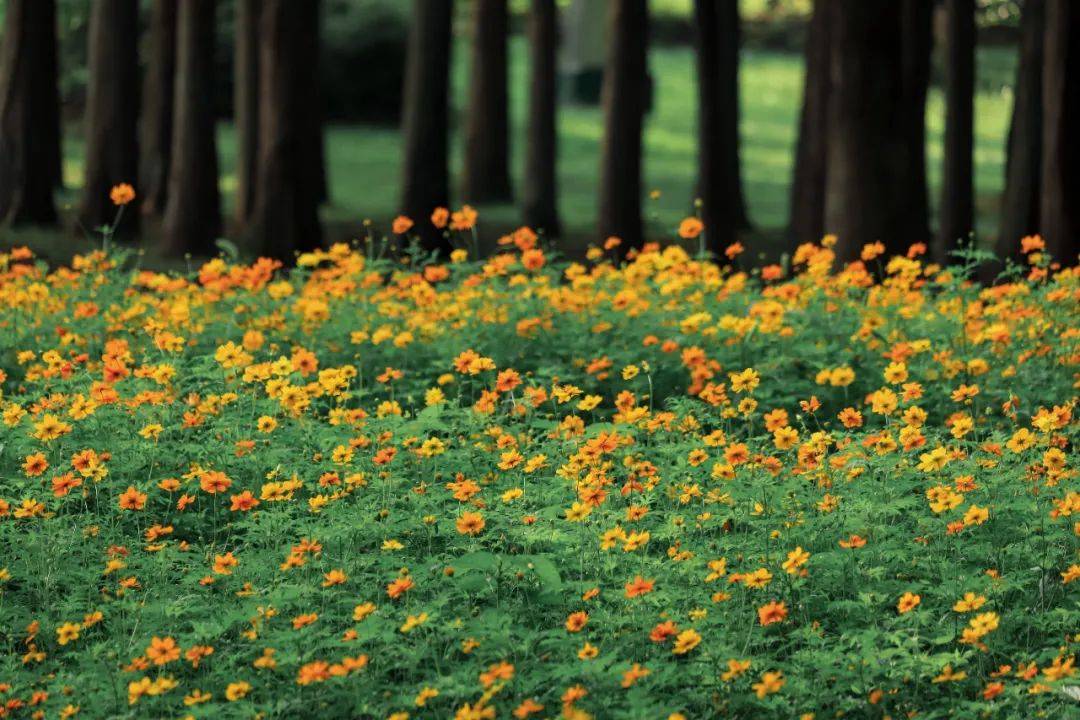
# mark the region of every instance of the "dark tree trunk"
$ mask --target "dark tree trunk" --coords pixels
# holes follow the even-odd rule
[[[310,95],[308,86],[311,44],[296,31],[306,23],[310,8],[292,0],[264,0],[261,16],[259,149],[256,174],[255,207],[249,229],[254,244],[267,254],[285,259],[295,252],[308,250],[321,245],[321,229],[318,217],[318,183],[311,171],[311,161],[303,155],[310,149],[310,127],[304,116]]]
[[[307,0],[305,6],[307,11],[304,16],[305,23],[301,31],[303,38],[309,43],[304,53],[312,59],[310,65],[306,68],[308,75],[303,84],[310,94],[306,104],[307,109],[304,116],[308,123],[307,136],[309,145],[305,155],[311,165],[309,172],[316,185],[318,199],[320,203],[327,201],[329,197],[325,158],[323,95],[320,68],[320,57],[322,30],[322,0]]]
[[[640,248],[644,240],[641,211],[641,187],[642,131],[647,98],[647,69],[648,13],[646,0],[610,0],[607,21],[608,46],[602,100],[604,115],[604,135],[601,152],[598,232],[602,240],[611,236],[621,238],[624,248]]]
[[[401,211],[415,222],[415,228],[428,250],[450,251],[450,243],[430,222],[432,210],[449,204],[448,155],[447,149],[449,76],[453,0],[414,0],[412,25],[410,29],[403,108],[404,165]]]
[[[902,70],[901,5],[890,0],[836,0],[832,20],[830,63],[831,88],[826,143],[825,228],[839,238],[835,249],[841,261],[856,258],[864,244],[882,240],[888,253],[902,252],[907,242],[895,222],[900,201],[895,180],[907,173],[907,150],[897,116],[903,93]]]
[[[739,16],[737,0],[695,0],[696,54],[699,107],[698,123],[699,193],[706,236],[710,249],[717,256],[736,239],[738,228],[748,225],[742,189],[739,150],[739,100],[738,75],[739,53]]]
[[[214,73],[214,33],[216,0],[184,0],[180,3],[178,16],[175,95],[175,121],[172,137],[171,162],[167,194],[168,200],[163,226],[163,244],[165,252],[176,255],[187,252],[196,255],[212,255],[221,224],[217,153],[215,138]]]
[[[930,243],[928,188],[926,176],[926,100],[931,68],[933,3],[922,0],[903,0],[901,11],[902,37],[902,94],[895,112],[902,134],[898,151],[898,160],[902,165],[902,172],[897,181],[898,191],[893,194],[896,204],[894,218],[900,243],[897,250],[916,242]]]
[[[1052,257],[1066,265],[1075,265],[1080,247],[1080,5],[1070,0],[1047,0],[1044,73],[1043,77],[1044,107],[1040,227],[1047,251]]]
[[[143,213],[160,216],[165,210],[169,177],[169,166],[172,141],[174,82],[176,63],[176,44],[177,0],[155,0],[152,6],[150,25],[150,59],[144,76],[139,161],[139,191]]]
[[[462,182],[462,196],[468,202],[495,202],[512,200],[512,192],[509,171],[507,52],[508,19],[507,0],[474,0],[474,16],[471,76],[469,90],[469,102],[465,135],[466,142]]]
[[[1043,42],[1045,27],[1045,0],[1025,0],[1022,11],[1021,24],[1020,54],[1014,93],[1014,104],[1009,133],[1001,221],[996,247],[998,256],[1020,258],[1020,238],[1038,233],[1039,223],[1042,141],[1042,97]]]
[[[557,147],[556,106],[556,64],[558,11],[554,0],[532,0],[529,33],[531,61],[529,115],[526,146],[525,173],[523,183],[523,213],[525,225],[544,230],[548,236],[560,236],[561,230],[557,206],[557,182],[556,169]]]
[[[827,0],[815,0],[806,38],[804,90],[793,178],[788,236],[792,246],[803,243],[820,241],[825,233],[824,220],[824,202],[829,89],[830,83],[829,56],[831,22]]]
[[[236,170],[237,182],[235,216],[236,225],[241,231],[246,227],[254,209],[255,197],[255,178],[259,144],[258,129],[259,105],[259,34],[262,0],[238,0],[237,8],[234,65],[234,119],[237,137],[237,153]]]
[[[59,113],[56,51],[56,7],[54,0],[8,0],[3,41],[0,51],[0,224],[52,224],[57,220],[52,190],[60,183],[57,173],[60,140],[58,124]]]
[[[89,231],[112,222],[117,212],[109,196],[112,187],[120,183],[133,183],[136,179],[138,164],[137,139],[138,103],[138,0],[93,0],[89,26],[87,107],[85,115],[86,137],[85,182],[79,222]],[[137,230],[139,213],[125,211],[117,235],[131,235]]]
[[[947,260],[949,251],[968,238],[973,228],[973,143],[975,56],[975,0],[945,0],[945,101],[946,105],[943,173],[936,252],[937,259],[943,262]]]

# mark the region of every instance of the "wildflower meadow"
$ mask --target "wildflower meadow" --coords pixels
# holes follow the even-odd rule
[[[20,246],[0,254],[0,717],[27,718],[656,718],[1066,718],[1080,714],[1080,502],[1076,466],[1080,271],[1055,265],[1037,236],[1023,240],[1024,259],[990,284],[977,282],[978,253],[959,254],[955,267],[930,264],[919,245],[897,258],[870,244],[854,262],[841,262],[831,237],[800,247],[782,263],[757,267],[737,243],[717,262],[696,251],[702,224],[684,220],[679,242],[624,252],[614,240],[572,263],[526,227],[499,240],[499,252],[477,260],[478,218],[467,208],[437,218],[456,249],[448,259],[400,251],[371,228],[369,238],[300,255],[290,270],[267,258],[245,265],[230,252],[183,273],[145,270],[137,253],[110,247],[51,268]],[[386,236],[407,242],[412,221],[399,217]]]

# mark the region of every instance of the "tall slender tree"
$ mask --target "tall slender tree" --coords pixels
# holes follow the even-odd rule
[[[108,194],[115,184],[135,182],[138,168],[137,127],[139,103],[137,42],[139,0],[93,0],[89,26],[87,107],[85,115],[86,139],[85,181],[79,221],[85,228],[92,229],[113,222],[116,212]],[[138,213],[126,212],[116,234],[131,235],[138,226]]]
[[[305,102],[307,108],[304,117],[307,122],[306,138],[309,143],[305,155],[311,166],[309,171],[316,184],[319,203],[329,200],[329,192],[325,154],[324,121],[324,104],[320,68],[322,28],[322,0],[306,0],[307,11],[303,17],[305,25],[298,30],[309,45],[304,52],[312,61],[306,66],[307,76],[303,86],[308,90],[308,98]]]
[[[830,81],[829,53],[832,22],[829,16],[830,4],[825,0],[815,0],[805,42],[805,67],[803,97],[791,193],[791,207],[788,228],[788,238],[792,245],[808,242],[818,242],[825,233],[824,223],[826,154],[826,135]]]
[[[449,201],[448,156],[447,140],[449,113],[449,73],[453,0],[413,0],[413,19],[409,35],[403,108],[404,163],[401,211],[413,220],[426,249],[449,252],[450,244],[431,223],[430,217],[434,208],[447,206]]]
[[[1064,264],[1075,265],[1080,247],[1080,5],[1070,0],[1047,0],[1043,88],[1043,141],[1040,222],[1040,228],[1048,252]]]
[[[926,172],[926,101],[931,69],[933,3],[922,0],[901,0],[901,84],[902,92],[895,110],[897,123],[900,127],[898,158],[900,165],[897,177],[898,190],[893,193],[896,204],[894,211],[894,221],[901,244],[928,243],[931,239],[929,224],[929,205]]]
[[[319,246],[321,242],[321,229],[318,216],[318,182],[311,172],[311,162],[303,155],[310,147],[309,127],[304,117],[310,90],[304,86],[309,80],[307,65],[312,62],[311,45],[297,30],[309,22],[310,4],[286,0],[263,0],[260,29],[259,149],[256,173],[255,206],[248,229],[253,243],[265,253],[280,257]]]
[[[522,198],[524,222],[531,227],[544,230],[549,236],[558,236],[561,230],[557,204],[557,182],[556,171],[557,147],[556,106],[556,64],[558,11],[554,0],[532,0],[529,22],[529,35],[531,68],[528,124]]]
[[[56,32],[56,8],[54,0],[9,0],[0,55],[0,223],[21,224],[25,223],[50,224],[57,220],[52,190],[59,184],[57,159],[60,151]]]
[[[1020,239],[1038,232],[1039,222],[1042,143],[1042,96],[1043,41],[1045,30],[1045,0],[1025,0],[1022,8],[1019,59],[1014,90],[1014,102],[1007,143],[1005,179],[996,252],[1001,257],[1019,257]]]
[[[143,212],[152,215],[159,215],[164,212],[166,204],[173,122],[174,80],[176,69],[176,32],[178,0],[154,0],[151,9],[149,33],[150,40],[149,59],[143,82],[138,184]]]
[[[649,19],[646,0],[610,0],[607,19],[608,43],[602,98],[604,121],[604,134],[601,151],[598,233],[602,239],[611,236],[621,238],[624,247],[634,248],[642,246],[644,239],[641,211],[642,135],[647,98],[647,52]]]
[[[699,165],[698,192],[702,202],[705,231],[711,250],[716,254],[735,241],[738,228],[748,224],[742,188],[740,160],[738,67],[739,63],[740,21],[737,0],[695,0],[696,58],[698,89],[698,153]]]
[[[255,179],[259,142],[259,43],[261,0],[237,0],[236,35],[234,49],[234,83],[233,88],[234,116],[237,138],[237,186],[234,219],[238,228],[243,229],[253,213],[255,200]]]
[[[881,240],[888,253],[902,252],[908,241],[896,223],[900,203],[894,178],[905,173],[908,163],[902,128],[896,121],[898,106],[903,96],[902,67],[902,5],[886,0],[835,0],[830,53],[831,86],[826,141],[825,228],[839,237],[835,251],[842,260],[855,258],[864,244]]]
[[[465,132],[465,150],[462,183],[462,194],[465,200],[472,202],[508,201],[513,198],[509,170],[508,98],[508,68],[507,47],[508,21],[507,0],[476,0],[473,4],[474,11],[471,77],[469,87],[469,102]]]
[[[174,254],[185,252],[200,255],[212,254],[221,224],[217,153],[215,137],[214,72],[214,32],[216,0],[184,0],[179,5],[177,40],[177,66],[174,103],[175,111],[166,209],[163,227],[163,245],[167,252]]]
[[[945,100],[946,104],[943,178],[939,211],[939,227],[936,246],[936,254],[939,260],[946,261],[948,252],[969,236],[973,228],[973,156],[975,61],[975,0],[945,0]]]

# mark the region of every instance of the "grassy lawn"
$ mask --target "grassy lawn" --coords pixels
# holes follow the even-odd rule
[[[748,49],[742,57],[742,156],[746,195],[755,231],[749,242],[759,241],[759,250],[774,244],[787,220],[790,180],[802,90],[802,59],[800,55]],[[652,50],[650,64],[656,81],[655,105],[647,121],[645,144],[645,191],[658,190],[660,197],[646,201],[649,229],[656,234],[669,233],[690,210],[696,170],[696,98],[692,48],[661,46]],[[347,239],[358,232],[364,217],[384,224],[395,213],[399,184],[400,138],[395,128],[359,126],[333,126],[328,129],[327,145],[332,201],[323,211],[330,239]],[[1005,48],[983,48],[979,55],[980,90],[976,98],[976,140],[975,155],[978,231],[983,238],[995,232],[1011,100],[1007,85],[1013,75],[1015,52]],[[598,107],[560,106],[560,208],[571,245],[591,241],[596,207],[599,149],[603,121]],[[527,67],[525,39],[516,36],[511,42],[512,149],[515,179],[522,174],[524,129],[527,113]],[[928,169],[932,204],[936,204],[942,157],[943,99],[940,88],[931,88],[928,105]],[[461,43],[455,48],[452,92],[455,108],[451,163],[455,176],[461,165],[463,112],[468,66],[468,49]],[[82,179],[83,143],[75,127],[65,139],[65,203],[75,203]],[[221,124],[219,149],[226,208],[230,207],[235,186],[235,134],[230,124]],[[481,221],[498,228],[511,228],[520,221],[515,205],[482,206]],[[22,232],[14,241],[49,242],[47,234]]]

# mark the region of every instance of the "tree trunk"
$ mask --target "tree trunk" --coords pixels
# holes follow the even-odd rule
[[[646,107],[647,77],[648,10],[646,0],[611,0],[607,19],[608,45],[602,100],[604,115],[604,136],[601,151],[598,233],[602,239],[612,236],[621,238],[624,248],[640,247],[644,240],[641,212],[641,173],[643,120]]]
[[[975,57],[975,0],[945,0],[945,101],[946,105],[943,172],[936,253],[937,259],[943,262],[948,259],[948,253],[968,237],[973,228],[973,144]]]
[[[143,83],[142,125],[140,138],[139,191],[143,213],[158,216],[164,212],[166,204],[173,121],[174,78],[176,70],[176,42],[177,0],[155,0],[152,6],[150,25],[150,57]]]
[[[738,229],[748,224],[743,197],[739,153],[739,102],[738,75],[739,53],[739,17],[737,0],[695,0],[696,53],[699,103],[698,128],[699,190],[706,236],[711,250],[717,256],[736,239]]]
[[[52,192],[59,182],[56,159],[59,155],[57,60],[56,55],[56,8],[54,0],[9,0],[0,55],[0,224],[53,224],[57,217]]]
[[[929,208],[926,172],[926,99],[931,70],[933,4],[924,0],[903,0],[901,9],[902,75],[902,94],[895,112],[902,134],[897,158],[904,166],[897,183],[900,190],[892,194],[897,203],[894,212],[894,220],[900,242],[896,249],[901,250],[913,243],[928,243],[932,240],[929,225]]]
[[[829,89],[830,85],[829,54],[831,25],[827,0],[815,0],[805,42],[805,69],[803,99],[791,192],[791,206],[788,231],[791,246],[809,242],[819,242],[825,233],[824,220],[824,200]]]
[[[265,0],[262,7],[260,36],[259,149],[256,174],[255,205],[249,231],[255,245],[267,254],[285,259],[295,252],[312,249],[321,245],[321,230],[318,217],[318,181],[312,176],[310,160],[303,155],[310,149],[310,129],[305,117],[310,91],[308,87],[311,44],[296,29],[304,26],[309,8],[292,0]]]
[[[237,137],[237,153],[236,170],[237,182],[235,216],[236,225],[242,232],[253,214],[255,199],[255,178],[259,144],[258,129],[259,105],[259,34],[262,0],[238,0],[237,8],[234,65],[234,119]]]
[[[180,3],[178,17],[175,95],[175,120],[171,153],[173,159],[168,180],[168,202],[163,225],[163,248],[170,254],[208,255],[214,253],[214,242],[220,231],[221,221],[217,153],[215,138],[214,73],[214,33],[216,0],[184,0]]]
[[[507,52],[508,19],[507,0],[475,0],[469,106],[465,131],[466,141],[462,183],[462,196],[468,202],[498,202],[513,200],[509,171]]]
[[[896,120],[903,93],[902,72],[901,5],[887,0],[836,0],[832,20],[830,63],[831,88],[826,139],[825,228],[839,237],[835,250],[842,261],[856,258],[864,244],[882,241],[889,253],[901,252],[907,244],[895,222],[900,202],[895,179],[906,175],[907,155],[902,129]]]
[[[532,0],[529,30],[531,64],[529,115],[526,146],[525,172],[523,184],[523,212],[525,225],[544,230],[548,236],[559,236],[561,231],[557,205],[557,182],[556,169],[557,147],[556,106],[556,63],[558,11],[554,0]]]
[[[449,202],[448,153],[447,149],[449,76],[453,0],[414,0],[412,25],[410,29],[403,108],[404,165],[401,212],[413,220],[426,249],[450,252],[450,244],[429,219],[435,207],[446,207]]]
[[[1040,210],[1040,227],[1048,254],[1065,265],[1075,265],[1080,247],[1080,6],[1071,0],[1047,0],[1044,74],[1043,79],[1044,100],[1042,174],[1042,194]]]
[[[1014,105],[1008,137],[1004,191],[1002,201],[1001,224],[995,250],[1000,257],[1020,258],[1020,238],[1038,233],[1039,218],[1042,141],[1042,97],[1043,40],[1045,27],[1045,0],[1025,0],[1022,11],[1021,24],[1020,54],[1014,93]]]
[[[87,105],[85,114],[86,136],[85,180],[80,215],[81,226],[91,231],[114,221],[116,210],[109,196],[111,188],[120,183],[132,183],[136,178],[138,166],[137,135],[138,107],[138,0],[94,0],[91,9],[89,28]],[[133,235],[138,225],[138,212],[124,212],[122,224],[116,230],[118,235]]]
[[[307,76],[303,85],[309,93],[304,116],[308,123],[307,134],[309,145],[305,155],[311,165],[309,172],[316,185],[318,199],[320,204],[328,200],[329,196],[325,157],[323,94],[320,69],[320,57],[322,30],[322,0],[308,0],[305,4],[304,24],[301,34],[308,43],[305,54],[312,59],[307,68]]]

